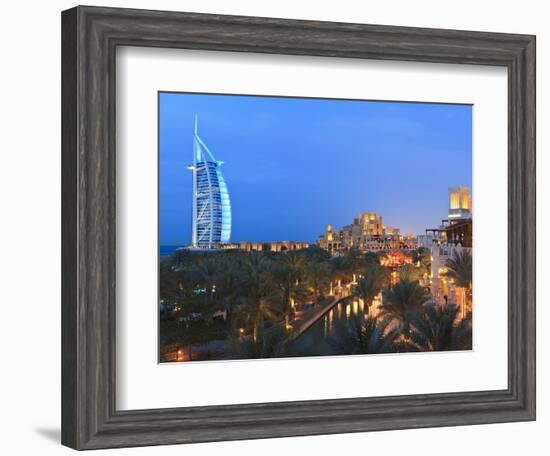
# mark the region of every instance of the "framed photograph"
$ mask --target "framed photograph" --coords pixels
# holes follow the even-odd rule
[[[76,450],[535,420],[535,36],[77,6],[62,14],[62,443]]]
[[[473,283],[472,278],[472,105],[424,103],[159,92],[159,312],[160,362],[171,362],[463,350],[472,350]],[[390,176],[399,177],[399,185],[384,182]],[[385,212],[360,212],[365,206]],[[420,186],[420,176],[432,176]]]

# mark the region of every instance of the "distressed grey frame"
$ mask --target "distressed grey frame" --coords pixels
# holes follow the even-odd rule
[[[535,420],[535,36],[382,26],[93,7],[78,7],[62,12],[62,443],[76,449],[86,449],[244,439]],[[508,70],[509,99],[508,206],[509,247],[508,284],[509,308],[508,386],[506,390],[457,393],[163,409],[116,411],[115,400],[115,48],[120,45],[396,60],[505,66]]]

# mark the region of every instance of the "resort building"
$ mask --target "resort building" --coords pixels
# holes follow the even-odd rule
[[[418,244],[426,247],[430,247],[434,245],[452,245],[472,248],[472,201],[468,187],[461,186],[454,188],[449,188],[449,205],[448,218],[442,220],[438,228],[430,228],[425,230],[425,235],[421,235],[417,237]]]
[[[198,134],[197,120],[195,117],[195,126],[193,140],[193,162],[188,168],[192,173],[193,178],[192,189],[192,248],[199,249],[212,249],[230,241],[231,229],[231,208],[228,190],[220,168],[223,162],[216,160],[212,153]]]
[[[449,205],[448,218],[442,220],[440,227],[426,230],[426,234],[417,238],[419,245],[430,248],[431,256],[430,291],[436,304],[441,305],[446,303],[458,306],[462,317],[471,310],[471,302],[467,296],[469,290],[456,286],[454,282],[447,277],[447,260],[452,259],[455,254],[460,254],[464,251],[472,251],[472,201],[468,187],[449,188]]]
[[[373,212],[359,214],[359,217],[353,219],[353,223],[344,227],[339,230],[335,230],[333,225],[329,224],[326,231],[319,238],[317,242],[318,246],[323,249],[334,255],[340,252],[355,248],[361,251],[384,251],[389,250],[412,249],[416,248],[416,239],[411,235],[401,235],[400,229],[384,226],[382,217]]]
[[[418,248],[422,247],[427,248],[431,248],[433,244],[439,241],[439,236],[436,235],[431,232],[429,234],[427,229],[426,234],[420,235],[417,236],[417,246]]]
[[[255,242],[243,241],[238,243],[231,243],[221,245],[222,249],[237,249],[249,252],[253,251],[274,252],[282,252],[299,250],[308,248],[310,244],[306,242],[287,241],[267,242]]]
[[[384,231],[383,219],[374,212],[368,213],[363,213],[357,218],[353,219],[353,224],[349,226],[353,230],[358,232],[364,235],[382,235]]]

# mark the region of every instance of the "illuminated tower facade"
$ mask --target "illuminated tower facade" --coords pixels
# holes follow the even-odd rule
[[[461,219],[468,219],[472,217],[472,200],[469,189],[470,188],[463,186],[453,188],[449,188],[449,210],[448,217],[450,221]]]
[[[230,242],[231,228],[231,208],[228,190],[220,168],[223,162],[216,160],[212,153],[198,134],[197,118],[195,118],[195,124],[193,142],[193,164],[187,167],[192,171],[192,199],[192,247],[199,249],[213,249],[221,244]]]

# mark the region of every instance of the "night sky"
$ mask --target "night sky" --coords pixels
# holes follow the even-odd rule
[[[160,133],[160,245],[183,245],[191,242],[192,174],[185,167],[192,162],[194,116],[198,116],[199,135],[218,160],[224,161],[222,171],[228,186],[232,208],[232,241],[275,241],[280,240],[315,241],[330,222],[337,228],[350,223],[361,212],[374,211],[383,216],[385,225],[401,228],[402,233],[422,234],[426,228],[435,228],[448,213],[448,187],[463,185],[472,186],[472,106],[436,104],[213,95],[161,93],[159,97]]]

